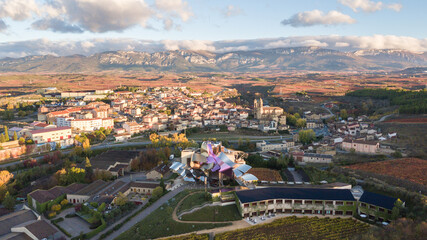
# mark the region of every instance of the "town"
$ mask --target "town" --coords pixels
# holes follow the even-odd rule
[[[412,152],[400,145],[400,133],[377,127],[394,114],[375,119],[366,111],[362,114],[342,107],[337,101],[313,102],[306,94],[301,100],[313,106],[309,109],[291,107],[296,98],[282,98],[256,93],[253,98],[246,99],[237,89],[227,88],[214,92],[183,87],[164,87],[146,88],[120,85],[117,89],[66,92],[54,87],[37,89],[37,97],[24,95],[4,103],[2,111],[3,131],[0,136],[0,162],[2,181],[0,196],[3,206],[0,220],[5,229],[0,234],[3,239],[124,239],[135,236],[139,239],[151,239],[191,233],[203,239],[214,234],[216,239],[230,239],[236,230],[251,232],[251,226],[283,221],[285,225],[302,217],[327,225],[333,222],[342,226],[341,238],[351,233],[366,231],[370,225],[385,226],[402,216],[418,219],[426,216],[423,194],[426,192],[424,171],[410,172],[402,170],[403,180],[363,170],[367,164],[392,161],[393,168],[409,162],[425,168],[424,160],[412,157]],[[329,234],[327,229],[317,234]]]

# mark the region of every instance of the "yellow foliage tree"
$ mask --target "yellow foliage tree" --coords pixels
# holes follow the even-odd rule
[[[6,170],[2,170],[4,171],[0,171],[0,186],[1,186],[7,183],[13,178],[13,174]]]
[[[52,206],[51,209],[52,211],[57,212],[61,210],[61,205],[60,204],[56,204]]]
[[[69,203],[67,199],[64,199],[60,202],[61,206],[67,205]]]

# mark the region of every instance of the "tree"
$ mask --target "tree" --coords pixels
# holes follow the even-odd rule
[[[346,109],[341,109],[340,112],[340,117],[343,119],[347,119],[348,118],[348,114]]]
[[[25,143],[25,138],[21,137],[20,136],[19,140],[18,140],[20,145],[24,145]]]
[[[8,183],[13,177],[14,175],[8,171],[6,170],[2,170],[4,171],[0,171],[0,186],[1,186]]]
[[[67,199],[64,199],[60,202],[61,206],[64,206],[68,204],[69,203]]]
[[[302,130],[298,132],[298,134],[300,142],[304,144],[308,144],[312,142],[315,138],[315,134],[313,130],[311,129],[307,130]]]
[[[115,204],[119,206],[121,206],[125,205],[128,201],[127,197],[122,193],[120,192],[119,191],[118,195],[115,200]]]
[[[6,192],[6,194],[2,204],[3,204],[3,205],[6,209],[13,210],[15,206],[15,199],[8,193],[10,192]]]
[[[103,212],[105,210],[106,206],[105,202],[104,204],[103,202],[97,209],[98,212]]]
[[[61,210],[61,205],[59,204],[54,204],[51,208],[52,211],[57,212]]]
[[[403,202],[399,199],[397,199],[392,210],[392,219],[396,220],[398,218],[403,207]]]
[[[163,177],[161,177],[160,182],[160,186],[163,190],[164,192],[166,189],[166,188]]]
[[[160,186],[159,186],[155,188],[152,193],[153,198],[158,198],[162,195],[164,191],[162,187]]]
[[[5,138],[4,134],[0,134],[0,143],[2,143],[6,142],[6,138]]]
[[[13,139],[14,141],[18,140],[18,137],[16,131],[14,131]]]
[[[4,128],[4,133],[5,131],[4,135],[5,133],[5,141],[9,141],[10,140],[8,132],[8,129],[6,125]]]
[[[296,127],[301,128],[305,127],[306,125],[306,120],[305,119],[301,119],[301,118],[297,120],[296,123]]]

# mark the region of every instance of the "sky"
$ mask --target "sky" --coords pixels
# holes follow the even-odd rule
[[[0,0],[0,57],[21,57],[29,55],[66,55],[79,54],[90,55],[98,52],[116,50],[157,51],[183,49],[216,51],[220,52],[282,47],[315,46],[345,51],[352,51],[362,49],[404,49],[412,51],[427,51],[427,13],[427,1],[422,0],[263,0]]]

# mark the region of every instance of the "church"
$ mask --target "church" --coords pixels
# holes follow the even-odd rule
[[[281,119],[282,115],[286,118],[284,115],[284,111],[283,109],[279,107],[275,107],[263,106],[263,100],[260,98],[254,100],[254,115],[255,119],[262,120],[274,120],[278,122],[282,122],[284,120]],[[284,124],[286,124],[286,119],[285,122]]]

